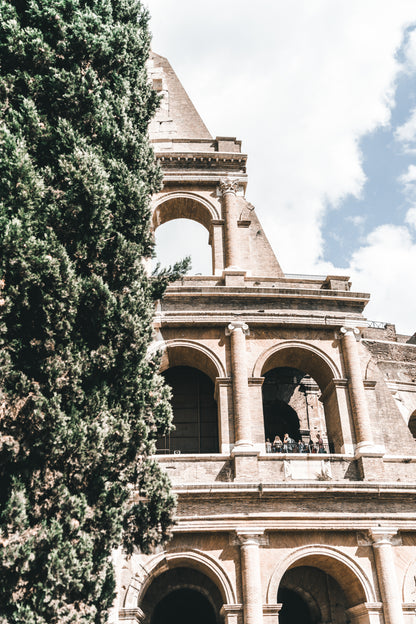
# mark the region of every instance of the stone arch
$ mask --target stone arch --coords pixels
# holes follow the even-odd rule
[[[151,351],[162,351],[162,356],[160,370],[162,372],[173,366],[189,366],[198,369],[207,375],[215,383],[216,377],[226,377],[225,369],[221,361],[216,354],[204,345],[192,340],[182,339],[171,339],[173,340],[155,342],[151,347]]]
[[[160,438],[157,443],[157,452],[167,454],[178,452],[191,454],[198,453],[218,453],[222,446],[223,433],[221,428],[223,404],[220,393],[217,393],[217,379],[225,377],[225,370],[221,361],[215,353],[205,346],[195,341],[184,339],[173,339],[152,344],[152,351],[158,350],[162,352],[160,372],[165,374],[167,382],[173,389],[172,404],[174,415],[175,430],[169,434]]]
[[[291,340],[276,344],[263,352],[258,358],[253,369],[253,377],[263,377],[275,369],[295,369],[310,376],[320,390],[320,396],[318,405],[323,407],[323,413],[319,432],[328,442],[330,452],[340,453],[349,452],[352,446],[353,432],[352,425],[346,402],[339,393],[347,393],[345,380],[341,379],[339,369],[335,363],[324,351],[312,344],[298,340]],[[267,385],[263,385],[264,391]],[[343,411],[341,413],[340,404]]]
[[[375,591],[370,581],[365,573],[353,558],[333,547],[320,544],[311,544],[294,550],[276,566],[270,578],[267,590],[267,604],[276,604],[279,586],[286,571],[297,567],[308,566],[317,568],[331,576],[336,580],[344,592],[350,607],[365,603],[376,603]]]
[[[292,367],[304,371],[312,376],[318,384],[323,392],[333,379],[340,379],[340,374],[339,369],[330,357],[320,349],[306,342],[301,341],[291,340],[274,345],[262,353],[258,358],[253,369],[253,377],[260,377],[266,372],[276,367]]]
[[[187,551],[180,551],[180,550],[161,553],[150,559],[147,564],[140,569],[134,576],[126,592],[124,602],[124,608],[135,609],[140,605],[148,589],[153,581],[161,574],[175,568],[184,567],[196,570],[208,577],[218,589],[224,604],[236,604],[236,593],[229,577],[217,560],[203,552],[196,549],[191,549]]]
[[[153,206],[152,223],[152,227],[154,231],[161,225],[171,220],[182,218],[193,220],[201,224],[210,232],[212,220],[222,219],[214,205],[204,198],[195,193],[179,191],[165,194],[157,199]]]
[[[410,604],[414,603],[416,605],[415,583],[416,573],[416,559],[413,559],[408,566],[404,576],[402,590],[402,594],[403,602]]]

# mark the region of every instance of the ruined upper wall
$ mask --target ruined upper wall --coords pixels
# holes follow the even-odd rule
[[[150,126],[150,140],[163,139],[212,139],[212,137],[175,73],[167,59],[152,52],[148,64],[148,71],[153,83],[153,87],[163,97],[158,111]]]

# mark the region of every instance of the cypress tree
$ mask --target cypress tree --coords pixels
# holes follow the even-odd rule
[[[149,53],[148,15],[138,0],[0,0],[0,446],[0,622],[33,624],[104,623],[114,598],[114,576],[110,553],[121,544],[129,554],[137,547],[145,552],[167,537],[174,507],[168,481],[152,458],[156,438],[168,431],[171,415],[167,392],[157,371],[157,361],[147,358],[155,299],[160,297],[171,273],[150,280],[144,269],[143,258],[152,255],[153,245],[149,225],[149,197],[159,187],[161,176],[147,137],[148,123],[157,106],[157,96],[149,86],[144,65]]]

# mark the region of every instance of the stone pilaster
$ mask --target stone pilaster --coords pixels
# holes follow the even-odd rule
[[[359,329],[351,327],[342,327],[340,331],[343,356],[349,379],[349,388],[357,445],[356,449],[357,455],[374,452],[374,446],[371,425],[365,393],[361,368],[356,338],[359,334]]]
[[[241,560],[241,577],[243,594],[244,616],[244,624],[262,624],[263,620],[263,608],[261,579],[260,556],[259,550],[261,545],[268,543],[263,532],[245,531],[237,531],[237,542],[240,546]]]
[[[224,219],[224,240],[225,262],[225,268],[236,268],[240,266],[239,250],[238,213],[238,202],[236,194],[239,186],[239,181],[234,179],[224,178],[220,183],[219,187],[221,195],[223,217]]]
[[[393,546],[400,542],[396,529],[385,528],[370,529],[369,533],[373,548],[381,597],[383,605],[384,617],[385,624],[404,624],[402,605],[397,579]]]

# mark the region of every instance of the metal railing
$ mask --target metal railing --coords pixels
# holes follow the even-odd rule
[[[285,453],[294,454],[294,453],[301,454],[330,454],[334,452],[331,443],[326,444],[324,443],[318,445],[317,443],[309,444],[311,443],[304,443],[300,444],[296,443],[289,443],[280,447],[269,447],[266,442],[266,452],[269,454],[287,454]]]

